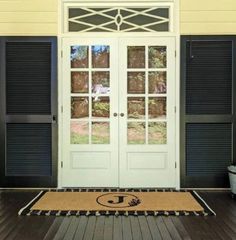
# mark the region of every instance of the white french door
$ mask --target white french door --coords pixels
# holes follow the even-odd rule
[[[174,38],[106,38],[95,38],[63,38],[63,150],[62,187],[175,187],[175,46]]]
[[[119,49],[120,55],[120,73],[119,77],[120,83],[120,111],[122,116],[119,121],[120,127],[119,162],[120,172],[120,187],[175,187],[175,43],[173,38],[125,38],[120,41]]]
[[[99,38],[90,39],[86,38],[72,38],[63,40],[63,103],[63,156],[62,185],[72,187],[87,187],[91,186],[98,187],[111,187],[118,186],[118,116],[112,113],[118,112],[118,70],[117,66],[118,44],[118,40],[110,38],[103,39]]]

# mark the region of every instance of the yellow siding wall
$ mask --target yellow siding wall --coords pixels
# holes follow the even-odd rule
[[[236,34],[236,0],[180,0],[180,30],[181,34],[203,34],[207,35],[212,34]]]
[[[57,35],[57,10],[58,6],[57,4],[59,0],[0,0],[0,35],[33,35]]]
[[[57,16],[58,2],[61,0],[0,0],[0,35],[57,35]],[[236,0],[180,0],[180,30],[181,34],[236,34]]]

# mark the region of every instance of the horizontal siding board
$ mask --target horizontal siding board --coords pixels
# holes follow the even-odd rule
[[[211,0],[180,0],[180,33],[187,35],[193,34],[194,35],[223,35],[236,34],[236,0],[217,0],[219,1]]]
[[[0,23],[53,23],[57,24],[57,12],[0,12]]]
[[[206,23],[181,23],[180,32],[184,35],[190,34],[197,35],[207,35],[226,34],[224,35],[236,34],[236,23],[208,23],[204,22]]]
[[[180,18],[181,23],[236,23],[236,11],[181,11]]]
[[[234,0],[196,0],[180,0],[180,7],[181,11],[186,10],[190,11],[203,10],[230,10],[228,11],[236,10],[236,1]]]
[[[0,0],[0,35],[3,36],[7,35],[12,36],[16,35],[17,36],[53,36],[57,35],[58,23],[57,17],[58,9],[58,1],[56,0]]]
[[[57,35],[57,24],[53,23],[8,23],[0,23],[0,35],[4,36],[5,35],[16,35],[20,36],[29,35],[41,35],[49,36],[53,35],[53,36]]]
[[[58,1],[56,0],[27,0],[13,1],[9,0],[7,1],[0,1],[0,11],[3,12],[15,12],[28,11],[32,12],[37,11],[35,12],[41,11],[48,12],[57,11],[58,3]]]

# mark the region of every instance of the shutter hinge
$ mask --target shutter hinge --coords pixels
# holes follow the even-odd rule
[[[176,110],[176,105],[174,108],[174,112],[176,113],[177,109]]]
[[[61,59],[63,56],[63,51],[61,49]]]
[[[177,167],[177,163],[175,161],[175,170]]]
[[[63,113],[63,106],[61,106],[61,113]]]
[[[175,49],[175,57],[177,57],[177,51]]]
[[[63,161],[61,161],[61,168],[63,168]]]

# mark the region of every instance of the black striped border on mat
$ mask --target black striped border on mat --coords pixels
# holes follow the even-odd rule
[[[146,216],[150,215],[151,216],[216,216],[216,214],[207,204],[200,196],[196,191],[183,190],[167,189],[108,189],[94,189],[78,188],[80,189],[70,188],[71,189],[64,188],[66,189],[50,189],[47,191],[42,191],[24,207],[18,212],[18,215],[25,216],[83,216],[81,215],[88,216],[99,216],[103,215],[107,216],[111,215],[118,216],[142,216],[140,215]],[[48,191],[57,192],[190,192],[199,204],[203,207],[204,211],[85,211],[87,210],[81,211],[77,211],[73,210],[67,211],[57,211],[59,210],[52,211],[30,210],[33,205]]]

